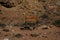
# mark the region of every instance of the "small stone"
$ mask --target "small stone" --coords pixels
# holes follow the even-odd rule
[[[55,3],[57,4],[56,5],[60,6],[60,1],[59,1]]]
[[[46,25],[43,25],[42,28],[43,29],[47,29],[50,28]]]
[[[8,38],[4,38],[4,40],[10,40]]]

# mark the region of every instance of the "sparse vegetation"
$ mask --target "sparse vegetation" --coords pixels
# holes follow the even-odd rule
[[[22,26],[23,27],[19,29],[23,30],[30,30],[35,29],[36,23],[26,22],[20,26]]]
[[[3,10],[0,10],[0,14],[3,14],[2,11]]]
[[[60,19],[56,20],[54,20],[53,25],[60,27]]]
[[[22,30],[31,30],[30,27],[22,27],[24,28],[19,28]]]
[[[24,22],[26,23],[22,24],[23,27],[34,27],[36,23],[28,22]]]
[[[46,2],[46,0],[38,0],[38,2],[42,1],[40,2]]]
[[[16,23],[18,24],[14,24],[14,26],[20,26],[22,24]]]
[[[8,2],[4,3],[6,2],[0,2],[1,5],[7,8],[12,8],[14,5],[14,3],[10,3],[8,0]]]
[[[32,37],[36,37],[40,35],[39,34],[33,33],[31,35]]]
[[[4,30],[2,31],[9,32],[9,29],[2,29]]]
[[[49,17],[47,16],[49,15],[44,14],[40,17],[44,19]]]
[[[60,18],[60,5],[58,0],[0,0],[0,40],[60,40],[60,28],[59,30],[60,24],[60,19],[57,18]]]
[[[18,34],[15,35],[15,37],[20,38],[24,35],[18,33]]]
[[[0,22],[0,28],[5,28],[7,26],[5,24]]]

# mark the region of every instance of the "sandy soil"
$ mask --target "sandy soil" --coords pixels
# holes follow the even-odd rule
[[[60,40],[60,4],[60,0],[0,0],[0,40]],[[59,20],[56,24],[55,21],[55,20]]]

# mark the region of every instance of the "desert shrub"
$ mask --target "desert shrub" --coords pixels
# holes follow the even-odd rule
[[[4,32],[9,32],[9,29],[3,29]]]
[[[35,26],[36,23],[29,22],[25,22],[25,23],[21,25],[24,27],[30,27]]]
[[[60,27],[60,20],[58,19],[59,20],[54,20],[53,25]]]
[[[19,28],[22,30],[31,30],[30,27],[22,27],[24,28]]]
[[[6,2],[0,2],[0,6],[1,5],[7,8],[12,8],[14,5],[14,3],[10,3],[8,0],[8,2],[4,3]]]
[[[15,35],[15,37],[20,38],[24,35],[18,33],[18,34]]]
[[[23,30],[31,30],[35,29],[36,25],[36,23],[26,22],[23,24],[22,24],[20,29]]]
[[[2,11],[3,10],[0,10],[0,14],[3,14]]]
[[[6,24],[0,22],[0,28],[5,28],[6,26]]]
[[[40,35],[36,33],[32,33],[31,35],[32,37],[36,37]]]
[[[49,17],[48,16],[48,15],[45,14],[40,17],[44,19]]]
[[[42,1],[40,2],[46,2],[46,0],[38,0],[38,2]]]

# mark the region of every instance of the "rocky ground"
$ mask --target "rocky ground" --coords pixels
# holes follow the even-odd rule
[[[60,40],[60,0],[0,0],[0,40]]]

